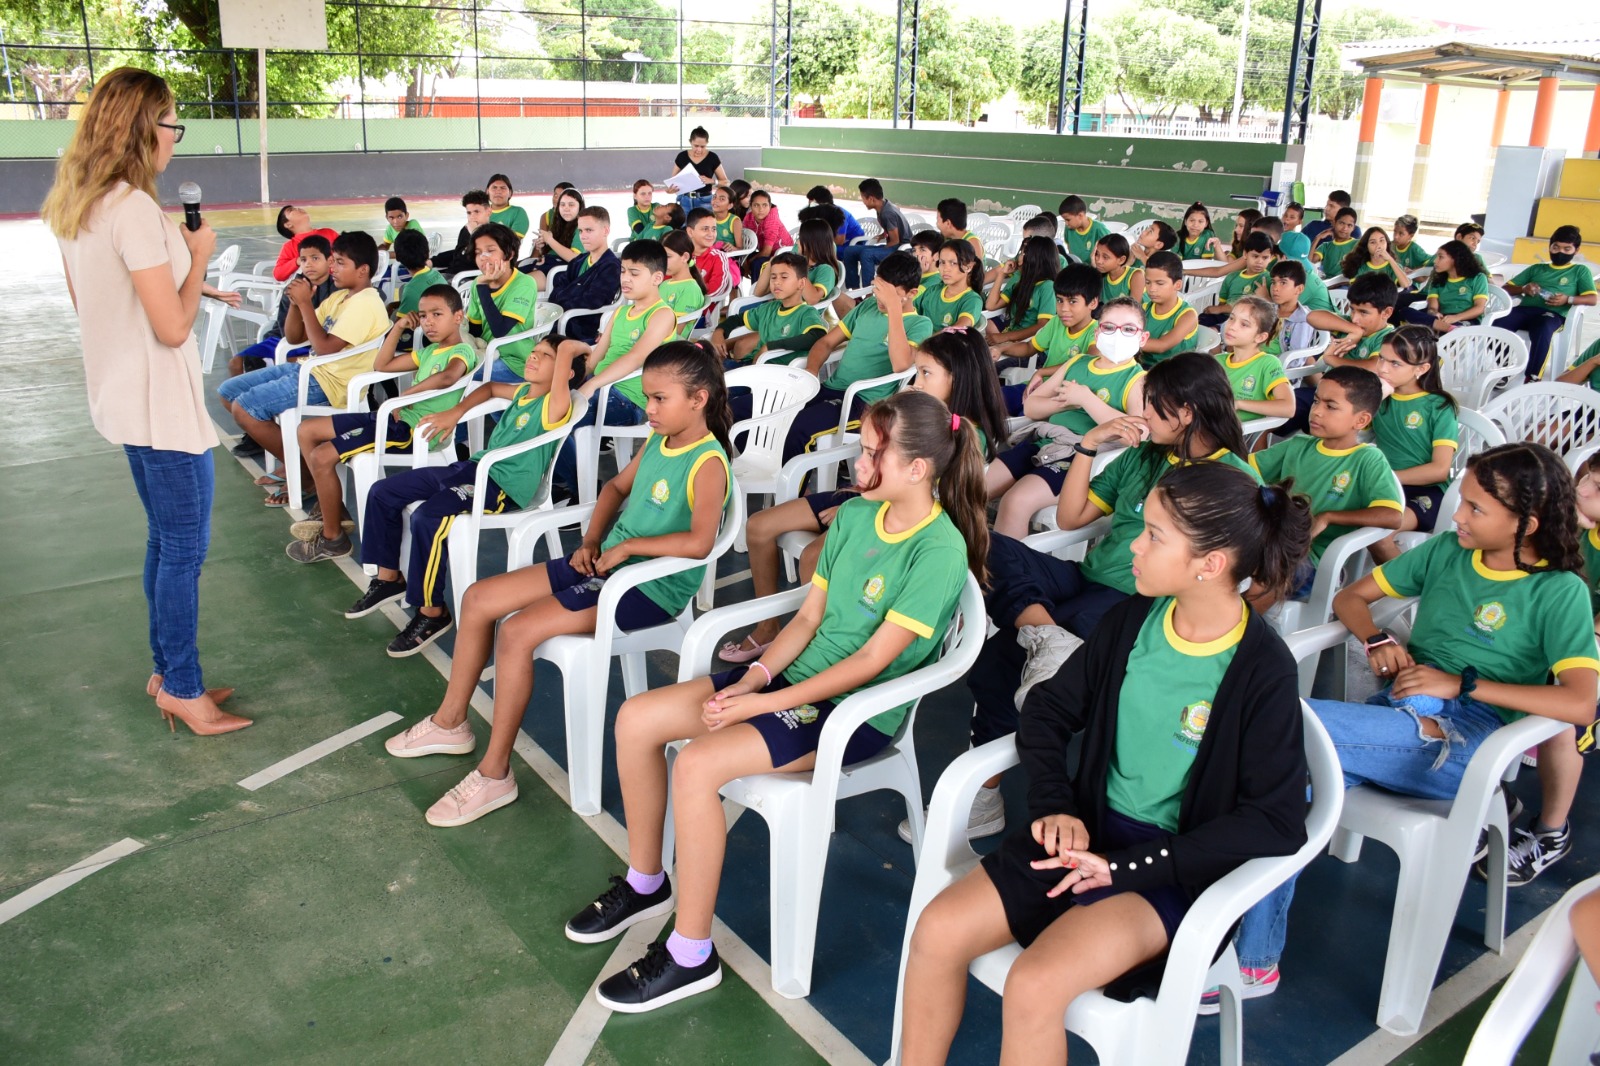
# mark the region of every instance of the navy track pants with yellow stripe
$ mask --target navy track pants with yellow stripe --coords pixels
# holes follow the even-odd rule
[[[419,505],[410,518],[412,537],[406,573],[406,600],[412,607],[441,605],[448,571],[447,538],[454,519],[471,511],[477,464],[469,459],[449,465],[400,471],[378,481],[370,491],[361,541],[361,562],[389,569],[399,569],[405,508],[414,503]],[[486,514],[504,511],[509,499],[491,479],[487,484]]]

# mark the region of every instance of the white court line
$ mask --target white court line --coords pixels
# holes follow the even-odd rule
[[[1460,971],[1433,990],[1418,1033],[1408,1036],[1400,1036],[1380,1029],[1375,1031],[1331,1062],[1328,1066],[1377,1066],[1391,1062],[1442,1024],[1458,1014],[1511,972],[1550,913],[1556,909],[1558,902],[1507,936],[1502,954],[1498,955],[1485,951]]]
[[[718,578],[714,583],[714,588],[719,589],[727,587],[731,585],[739,583],[750,578],[752,575],[750,569],[746,569],[741,571]]]
[[[0,924],[7,922],[121,858],[142,849],[145,845],[132,838],[124,839],[99,851],[57,874],[51,876],[0,903]]]
[[[770,966],[719,919],[714,919],[713,938],[724,964],[747,983],[790,1029],[828,1062],[837,1066],[872,1066],[871,1061],[807,1000],[787,999],[772,989]],[[528,734],[519,730],[513,750],[569,808],[570,789],[566,772]],[[604,809],[598,815],[580,816],[608,848],[625,862],[627,854],[627,830]],[[436,644],[425,647],[421,656],[445,678],[450,677],[451,657]],[[335,565],[360,590],[365,588],[369,580],[352,556],[333,561]],[[469,704],[483,720],[492,722],[493,710],[492,697],[476,686]],[[380,612],[402,630],[411,616],[392,602]],[[238,460],[247,471],[261,472],[261,468],[252,461]],[[729,814],[730,825],[737,815]]]
[[[547,1066],[581,1066],[589,1061],[591,1053],[612,1013],[597,1000],[595,991],[600,982],[642,957],[659,934],[667,920],[665,916],[643,922],[626,930],[618,944],[585,993],[560,1037],[545,1061]]]
[[[394,712],[385,712],[309,747],[237,782],[238,786],[250,791],[254,791],[392,724],[401,720],[402,716]]]

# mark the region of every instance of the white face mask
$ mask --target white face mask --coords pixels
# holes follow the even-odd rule
[[[1098,335],[1095,343],[1102,357],[1111,362],[1121,364],[1133,359],[1139,352],[1142,343],[1137,335],[1129,336],[1122,333],[1103,332]]]

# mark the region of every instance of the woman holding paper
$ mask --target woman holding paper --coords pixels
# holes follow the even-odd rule
[[[713,183],[727,184],[729,180],[718,155],[708,149],[709,135],[705,128],[696,126],[690,133],[688,150],[677,153],[674,163],[676,171],[666,184],[677,192],[677,201],[686,214],[697,207],[709,208]],[[691,169],[702,179],[699,187],[684,187],[684,172]]]

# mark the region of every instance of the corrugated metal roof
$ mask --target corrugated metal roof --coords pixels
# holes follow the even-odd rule
[[[1554,30],[1485,30],[1433,36],[1347,43],[1341,46],[1341,56],[1346,65],[1370,75],[1401,80],[1436,81],[1451,84],[1505,87],[1532,84],[1545,75],[1554,75],[1571,84],[1593,84],[1600,81],[1600,22],[1582,22]]]

